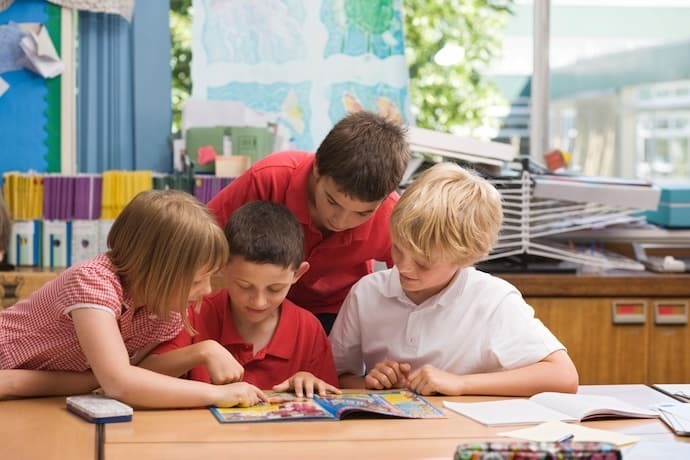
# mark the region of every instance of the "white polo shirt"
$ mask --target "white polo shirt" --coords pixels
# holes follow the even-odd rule
[[[523,367],[540,361],[553,352],[565,348],[534,314],[534,310],[526,303],[517,289],[508,282],[470,267],[458,271],[451,283],[441,292],[417,305],[406,296],[400,285],[398,269],[394,268],[365,276],[353,286],[338,315],[329,337],[338,374],[349,373],[362,376],[377,363],[387,359],[411,364],[413,370],[427,364],[458,375],[497,371]]]

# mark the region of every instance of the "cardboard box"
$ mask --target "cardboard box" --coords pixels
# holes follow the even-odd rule
[[[690,227],[690,182],[669,182],[667,183],[656,183],[661,189],[660,203],[656,211],[649,211],[645,213],[648,221],[666,227],[677,228],[686,227]]]
[[[220,156],[215,158],[215,174],[217,177],[236,178],[243,174],[250,167],[250,158],[247,156],[236,155],[234,156]]]

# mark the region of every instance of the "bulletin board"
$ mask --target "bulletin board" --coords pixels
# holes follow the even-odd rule
[[[59,172],[61,167],[61,77],[46,79],[26,69],[21,69],[0,75],[11,87],[0,97],[0,174],[13,170],[23,171],[34,170],[38,172]],[[17,0],[6,10],[0,13],[0,25],[16,22],[31,22],[45,24],[56,49],[60,54],[61,46],[61,7],[49,3],[43,0]]]

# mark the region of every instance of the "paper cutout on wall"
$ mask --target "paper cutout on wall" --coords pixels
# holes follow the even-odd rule
[[[210,145],[205,146],[201,147],[197,150],[198,160],[199,164],[204,165],[213,162],[218,155],[214,147]]]
[[[46,144],[47,136],[46,128],[48,124],[46,116],[48,90],[47,80],[28,70],[18,70],[2,74],[2,77],[10,87],[0,99],[0,150],[2,158],[0,162],[0,173],[13,170],[26,171],[31,169],[41,172],[48,170],[47,156],[49,152]],[[7,24],[11,21],[49,24],[51,9],[59,9],[41,0],[23,0],[14,4],[7,10],[0,13],[0,24]],[[59,149],[57,155],[59,165]]]
[[[25,55],[25,67],[37,73],[45,78],[53,78],[62,73],[65,68],[57,52],[49,35],[47,28],[41,24],[22,24],[21,29],[25,34],[20,42],[20,46]]]
[[[0,25],[0,74],[16,70],[23,68],[24,54],[21,49],[20,44],[23,34],[18,24],[11,22],[8,24]]]
[[[54,46],[47,29],[44,25],[36,23],[19,23],[12,22],[0,26],[0,74],[25,68],[39,74],[45,78],[52,78],[62,73],[64,66]],[[0,97],[8,90],[10,85],[6,80],[0,78]]]

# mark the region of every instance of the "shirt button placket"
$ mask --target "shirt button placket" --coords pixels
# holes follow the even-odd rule
[[[406,347],[412,350],[416,350],[417,346],[416,328],[414,327],[415,317],[416,314],[413,312],[409,314],[406,330],[406,334],[405,338],[406,342]]]

